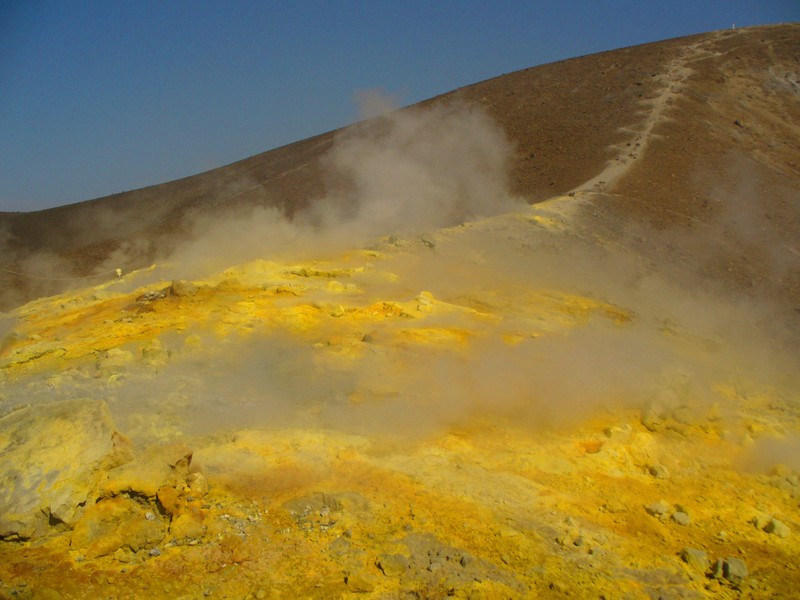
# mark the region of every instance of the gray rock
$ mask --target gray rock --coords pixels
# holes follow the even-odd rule
[[[672,521],[679,525],[687,526],[691,523],[691,519],[687,513],[679,511],[674,513],[671,517]]]
[[[195,295],[199,292],[197,286],[190,282],[182,280],[177,280],[172,282],[169,290],[169,295],[177,297],[190,297]]]
[[[721,559],[717,559],[712,565],[712,566],[708,573],[710,578],[717,579],[723,579],[723,567],[724,561]]]
[[[426,568],[430,572],[435,572],[445,567],[445,563],[440,557],[434,557],[436,558],[431,558]]]
[[[692,568],[703,573],[708,569],[709,563],[708,555],[706,551],[689,547],[685,547],[681,553],[681,559]]]
[[[740,558],[730,557],[725,559],[717,559],[712,567],[710,571],[709,576],[716,579],[724,579],[731,583],[733,586],[738,587],[748,575],[748,570],[745,564]]]
[[[166,297],[168,293],[170,288],[166,288],[161,290],[152,290],[148,291],[141,295],[136,298],[136,302],[140,304],[145,304],[157,301],[162,299]]]
[[[772,517],[766,514],[759,514],[750,521],[756,528],[760,530],[764,530],[771,521]]]
[[[748,575],[748,570],[745,564],[741,559],[733,557],[734,558],[728,558],[723,561],[722,570],[723,577],[737,587]]]
[[[384,554],[379,556],[376,562],[376,566],[387,576],[392,577],[398,577],[404,574],[409,569],[409,559],[403,555],[399,554]]]
[[[787,525],[777,519],[773,517],[769,521],[763,528],[766,533],[775,535],[782,538],[786,538],[790,535],[791,531]]]
[[[668,513],[670,509],[670,505],[663,500],[658,501],[660,502],[653,503],[645,507],[646,512],[652,516],[657,517],[662,517]]]
[[[455,548],[442,543],[430,533],[421,534],[412,532],[403,541],[408,550],[409,567],[403,578],[405,582],[416,582],[432,589],[444,588],[453,590],[458,596],[459,589],[463,591],[477,581],[492,581],[507,586],[521,595],[524,588],[523,584],[515,579],[514,573],[496,564],[466,553],[463,549]],[[511,561],[510,556],[501,553],[500,562]]]

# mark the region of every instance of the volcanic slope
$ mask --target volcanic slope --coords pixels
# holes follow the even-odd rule
[[[765,225],[776,229],[775,258],[752,252],[747,245],[732,243],[707,268],[740,288],[762,285],[788,296],[796,307],[800,288],[796,274],[783,276],[779,284],[765,275],[774,263],[798,258],[793,236],[798,224],[792,210],[798,193],[800,108],[798,104],[799,24],[788,24],[717,32],[617,50],[527,69],[468,86],[422,103],[422,107],[459,101],[483,109],[501,125],[514,147],[509,169],[512,193],[532,203],[577,189],[602,190],[608,194],[603,203],[614,222],[643,221],[658,228],[704,226],[727,218],[745,203],[749,218],[759,220],[752,232]],[[312,203],[319,203],[340,192],[343,179],[330,174],[327,158],[339,139],[353,132],[348,127],[258,155],[222,168],[169,183],[34,213],[0,213],[3,288],[0,311],[41,295],[100,281],[118,268],[131,272],[166,256],[190,234],[196,220],[272,206],[289,216]],[[380,120],[356,128],[380,130]],[[72,280],[100,273],[95,280]],[[752,197],[765,199],[753,206]]]
[[[796,558],[800,550],[800,408],[796,313],[796,171],[798,91],[796,25],[709,34],[540,67],[459,90],[460,104],[436,99],[330,138],[343,193],[324,192],[332,211],[294,204],[292,221],[277,211],[245,203],[244,217],[202,223],[202,236],[170,249],[170,258],[88,287],[30,301],[2,315],[0,363],[0,597],[439,598],[737,598],[792,597],[800,582]],[[523,186],[520,122],[492,111],[491,101],[520,102],[492,87],[538,74],[544,99],[588,63],[608,68],[586,80],[600,85],[642,68],[627,110],[610,114],[609,137],[586,147],[593,157],[551,166],[552,183]],[[412,195],[394,196],[396,185],[343,167],[386,153]],[[385,219],[399,198],[414,206],[421,194],[428,220]],[[681,163],[670,143],[682,143],[695,159],[678,180],[670,169]],[[758,82],[750,100],[729,97],[719,86],[744,91]],[[222,251],[233,239],[248,247],[241,256]],[[672,139],[676,131],[692,132],[692,143]],[[466,150],[444,170],[439,159]],[[510,183],[500,177],[510,156]]]
[[[198,281],[159,281],[158,266],[94,288],[38,300],[17,309],[3,352],[2,482],[2,593],[7,596],[163,597],[177,593],[229,597],[518,597],[788,597],[797,586],[800,402],[792,354],[755,326],[761,307],[685,289],[626,251],[610,248],[562,210],[566,197],[421,236],[384,238],[372,247],[303,263],[250,262]]]

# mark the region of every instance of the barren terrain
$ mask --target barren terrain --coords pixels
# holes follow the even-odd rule
[[[800,359],[800,25],[717,32],[609,52],[503,75],[385,116],[175,182],[37,213],[0,213],[4,313],[0,317],[0,597],[29,598],[790,598],[800,585]]]

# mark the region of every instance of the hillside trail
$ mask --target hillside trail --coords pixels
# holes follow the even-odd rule
[[[544,208],[557,211],[563,216],[570,216],[581,202],[574,201],[587,193],[608,191],[638,163],[644,155],[651,140],[660,135],[655,131],[658,125],[670,119],[669,112],[683,92],[694,72],[690,65],[695,62],[721,54],[711,48],[724,35],[729,34],[728,30],[716,32],[684,47],[676,58],[667,63],[666,69],[658,78],[660,85],[656,91],[646,95],[640,102],[640,108],[637,112],[641,119],[618,130],[629,135],[624,139],[607,147],[616,154],[609,159],[601,172],[571,190],[566,194],[540,204]]]

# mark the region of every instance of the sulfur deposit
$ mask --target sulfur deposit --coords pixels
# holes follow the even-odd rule
[[[586,57],[495,78],[402,110],[186,179],[37,214],[0,214],[8,289],[1,289],[0,342],[0,598],[525,598],[687,599],[792,598],[800,587],[800,266],[798,194],[798,25],[716,32]],[[75,283],[106,282],[65,292]]]
[[[0,597],[425,598],[737,598],[791,597],[800,581],[798,394],[782,367],[780,350],[748,332],[746,346],[727,326],[755,318],[757,307],[692,297],[692,314],[674,308],[687,298],[681,285],[575,217],[575,206],[597,206],[602,198],[585,194],[417,235],[395,236],[302,263],[256,259],[195,280],[173,279],[168,265],[156,265],[93,288],[36,300],[6,315],[2,359],[0,439]],[[775,372],[761,370],[756,354],[769,355]]]

